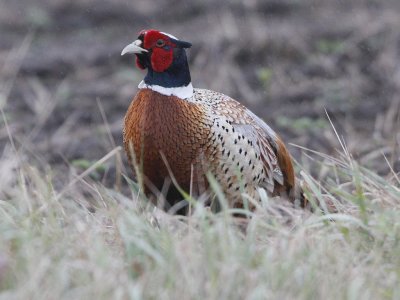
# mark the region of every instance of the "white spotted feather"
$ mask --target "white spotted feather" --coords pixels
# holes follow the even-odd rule
[[[251,196],[257,197],[256,193],[257,189],[261,187],[265,188],[268,192],[272,193],[276,182],[283,185],[283,176],[278,164],[277,158],[275,153],[278,149],[276,141],[277,135],[269,126],[249,110],[241,104],[233,99],[221,93],[203,89],[194,89],[194,93],[191,98],[185,99],[188,101],[201,104],[205,107],[207,117],[213,120],[212,130],[212,134],[218,146],[217,156],[219,154],[218,165],[214,171],[216,178],[224,188],[228,197],[233,197],[235,202],[241,199],[235,199],[239,191],[245,192]]]

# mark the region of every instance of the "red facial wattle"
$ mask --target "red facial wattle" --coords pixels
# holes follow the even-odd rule
[[[154,48],[151,57],[151,65],[153,70],[157,72],[163,72],[167,69],[169,68],[173,61],[173,52],[171,47],[168,51],[162,48]]]
[[[170,41],[170,38],[164,34],[156,30],[145,30],[141,31],[139,35],[143,35],[143,45],[145,49],[151,50],[151,56],[150,60],[152,69],[156,72],[163,72],[170,67],[173,61],[173,49],[176,45]],[[161,48],[156,45],[158,40],[163,40],[165,44]],[[140,62],[136,61],[139,68],[144,69]]]
[[[140,32],[139,35],[143,35],[144,36],[143,45],[145,49],[149,49],[153,48],[156,44],[157,40],[162,39],[166,40],[166,35],[165,35],[160,32],[156,30],[151,29],[149,30],[145,30]]]

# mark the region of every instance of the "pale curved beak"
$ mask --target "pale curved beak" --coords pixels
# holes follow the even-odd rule
[[[122,56],[128,53],[133,53],[138,54],[146,52],[148,52],[149,51],[141,47],[142,41],[140,40],[135,40],[134,42],[128,45],[122,50],[121,55]]]

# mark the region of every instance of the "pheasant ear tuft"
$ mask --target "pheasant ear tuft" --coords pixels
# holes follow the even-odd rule
[[[177,40],[173,42],[179,47],[184,48],[189,48],[193,45],[189,42],[188,42],[180,40]]]

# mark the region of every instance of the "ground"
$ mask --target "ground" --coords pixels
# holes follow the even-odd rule
[[[196,1],[189,3],[182,1],[137,1],[133,4],[123,1],[3,1],[0,12],[0,55],[3,100],[1,104],[16,142],[42,158],[56,170],[66,171],[69,163],[98,160],[116,145],[121,145],[122,119],[144,73],[135,69],[133,57],[120,57],[121,49],[137,37],[137,32],[144,28],[155,28],[169,32],[194,44],[189,54],[194,86],[212,89],[228,94],[248,106],[270,124],[288,142],[331,154],[339,147],[327,118],[328,114],[353,155],[381,172],[388,171],[380,153],[386,153],[396,170],[400,168],[398,145],[400,88],[400,54],[398,49],[400,41],[400,1],[333,1],[294,0],[276,1],[232,1],[228,3],[209,1]],[[3,146],[9,139],[4,127],[0,132],[0,142]],[[296,160],[301,158],[300,151],[295,147],[289,146]],[[111,142],[104,126],[106,117],[114,142]],[[105,111],[103,118],[100,107]]]

